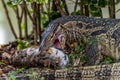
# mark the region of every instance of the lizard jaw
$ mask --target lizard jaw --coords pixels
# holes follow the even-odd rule
[[[57,48],[61,48],[60,45],[60,41],[57,37],[54,42],[54,46]]]
[[[66,37],[62,34],[58,35],[55,39],[54,44],[55,47],[60,49],[64,49],[65,44],[64,46],[63,42],[64,44],[64,37]]]

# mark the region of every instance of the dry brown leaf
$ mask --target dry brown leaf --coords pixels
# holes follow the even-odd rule
[[[1,68],[0,69],[0,77],[3,77],[3,72]]]
[[[0,44],[0,49],[2,49],[2,46]]]
[[[5,59],[11,59],[11,55],[8,53],[4,52],[3,54],[2,52],[2,58]]]

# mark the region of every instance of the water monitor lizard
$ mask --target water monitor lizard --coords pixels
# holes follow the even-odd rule
[[[93,18],[81,16],[67,16],[65,17],[59,18],[55,20],[50,23],[45,31],[42,35],[42,40],[39,48],[40,54],[40,56],[33,57],[36,59],[42,55],[45,55],[44,51],[45,51],[50,47],[55,44],[55,42],[56,36],[60,36],[62,34],[65,38],[65,40],[62,40],[61,39],[61,44],[63,44],[71,42],[72,40],[74,41],[78,41],[84,36],[88,37],[89,40],[95,40],[97,36],[99,39],[99,41],[98,42],[94,42],[95,44],[91,46],[87,49],[86,54],[88,57],[89,61],[91,61],[90,65],[93,65],[97,59],[99,55],[99,53],[102,54],[104,54],[113,58],[117,60],[119,60],[120,54],[120,19],[97,18]],[[43,76],[50,80],[52,77],[52,80],[58,80],[62,79],[67,80],[75,80],[88,79],[95,80],[100,79],[104,80],[109,79],[113,80],[114,79],[120,79],[120,63],[113,63],[115,64],[105,65],[100,65],[80,67],[75,67],[66,69],[56,70],[46,70],[40,71],[38,76],[40,77]],[[63,47],[64,49],[64,46]],[[62,42],[63,41],[63,43]]]
[[[43,52],[46,50],[51,46],[55,44],[56,36],[60,36],[62,34],[64,38],[64,39],[59,42],[61,43],[63,48],[66,43],[68,44],[72,42],[73,41],[78,41],[84,36],[89,40],[87,41],[92,41],[92,39],[94,43],[93,45],[88,47],[86,53],[87,58],[88,56],[89,65],[91,65],[95,64],[96,60],[97,60],[99,55],[101,54],[109,56],[117,60],[119,60],[120,54],[120,23],[120,19],[116,19],[102,18],[94,18],[82,16],[65,16],[67,17],[62,17],[55,20],[49,23],[49,24],[46,30],[42,35],[42,41],[39,49],[41,53],[41,55],[45,55],[46,52]],[[97,41],[94,39],[98,38],[99,40]]]

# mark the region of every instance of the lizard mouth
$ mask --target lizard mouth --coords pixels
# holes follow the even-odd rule
[[[56,36],[55,35],[54,41],[54,45],[55,47],[60,49],[64,49],[65,44],[64,46],[65,41],[65,37],[64,34],[60,34]]]
[[[57,48],[61,48],[60,44],[60,40],[57,38],[59,37],[55,38],[54,42],[54,46]]]

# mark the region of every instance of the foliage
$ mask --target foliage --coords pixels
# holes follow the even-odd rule
[[[21,68],[16,70],[15,70],[11,73],[9,73],[10,78],[9,76],[8,80],[16,80],[16,77],[15,76],[20,73],[23,73],[25,70],[25,68]]]
[[[30,46],[29,42],[23,40],[19,40],[18,38],[17,42],[18,42],[17,50],[19,50],[19,51],[29,47]]]
[[[6,66],[6,64],[5,63],[0,61],[0,65]]]
[[[74,59],[79,58],[80,58],[80,62],[84,62],[82,63],[86,62],[86,58],[85,55],[81,54],[81,52],[85,50],[86,46],[85,47],[86,42],[85,44],[84,39],[81,39],[78,44],[79,44],[79,45],[75,47],[71,53],[69,54],[69,58],[70,62],[73,62]]]
[[[114,59],[109,58],[111,57],[106,57],[104,60],[105,63],[108,64],[115,63],[117,61]]]

